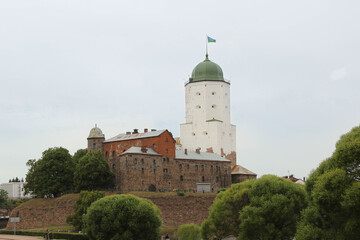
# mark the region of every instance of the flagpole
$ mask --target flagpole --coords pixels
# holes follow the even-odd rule
[[[207,40],[208,36],[206,34],[206,58],[208,55],[208,38]]]

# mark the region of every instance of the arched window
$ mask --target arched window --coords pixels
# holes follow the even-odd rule
[[[109,156],[109,155],[108,151],[106,151],[105,156],[107,159]]]
[[[180,178],[180,181],[183,181],[183,176],[181,174]]]

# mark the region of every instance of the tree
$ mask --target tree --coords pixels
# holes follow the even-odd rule
[[[91,191],[92,190],[97,190],[108,189],[114,187],[114,174],[110,171],[109,166],[102,154],[98,151],[94,152],[90,152],[81,158],[76,166],[74,177],[74,183],[76,191],[87,190]]]
[[[317,169],[311,174],[306,184],[306,188],[310,198],[310,203],[307,209],[303,213],[297,229],[296,240],[321,239],[357,239],[360,234],[360,221],[359,217],[360,213],[360,184],[360,127],[355,127],[348,133],[342,136],[336,144],[336,149],[332,156],[321,163]]]
[[[305,190],[302,185],[294,183],[289,180],[270,175],[265,175],[259,179],[244,182],[232,185],[232,187],[217,197],[214,203],[211,207],[209,217],[202,225],[202,238],[209,239],[223,238],[230,235],[237,236],[239,240],[246,239],[293,239],[296,229],[296,223],[300,217],[300,213],[306,206],[307,202]]]
[[[91,204],[92,203],[99,199],[103,198],[105,196],[105,192],[99,191],[95,191],[91,192],[87,191],[80,191],[80,196],[75,205],[75,213],[67,218],[66,222],[72,224],[77,231],[81,230],[83,225],[82,216],[86,213],[88,208]]]
[[[179,225],[177,232],[176,231],[176,236],[179,237],[180,240],[200,240],[201,238],[201,227],[198,226],[194,224],[184,224],[180,226]]]
[[[87,153],[87,149],[81,149],[77,150],[74,154],[72,158],[75,165],[76,166],[81,158],[85,156]]]
[[[29,160],[27,163],[29,170],[26,176],[27,184],[24,186],[26,194],[27,193],[31,192],[39,197],[57,197],[64,193],[71,191],[73,186],[74,165],[70,154],[68,150],[64,148],[60,147],[61,148],[50,148],[43,152],[41,159],[37,160]]]
[[[113,239],[122,240],[143,239],[154,240],[159,238],[160,234],[161,219],[159,210],[150,200],[142,199],[132,195],[120,194],[122,195],[117,195],[105,197],[92,203],[87,212],[83,217],[84,227],[83,229],[86,233],[90,240],[108,240]]]
[[[0,189],[0,210],[1,208],[3,209],[7,208],[8,192],[2,189]]]

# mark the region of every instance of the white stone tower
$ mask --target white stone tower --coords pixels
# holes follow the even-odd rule
[[[188,149],[194,151],[199,148],[205,152],[213,152],[225,157],[232,161],[232,166],[236,166],[236,126],[230,123],[230,83],[224,80],[222,69],[215,63],[209,60],[206,53],[206,59],[195,67],[189,80],[185,85],[186,122],[180,125],[180,141],[183,149]]]

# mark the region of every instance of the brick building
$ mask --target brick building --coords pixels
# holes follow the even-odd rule
[[[146,129],[141,133],[136,129],[132,132],[121,134],[109,139],[105,140],[105,136],[96,125],[90,132],[88,139],[88,151],[101,151],[108,162],[111,170],[115,174],[116,180],[116,189],[123,191],[166,191],[175,189],[192,191],[197,190],[198,185],[208,185],[211,191],[216,191],[221,188],[231,186],[231,161],[214,153],[196,151],[182,150],[175,150],[176,141],[168,130],[153,130],[149,131]]]

